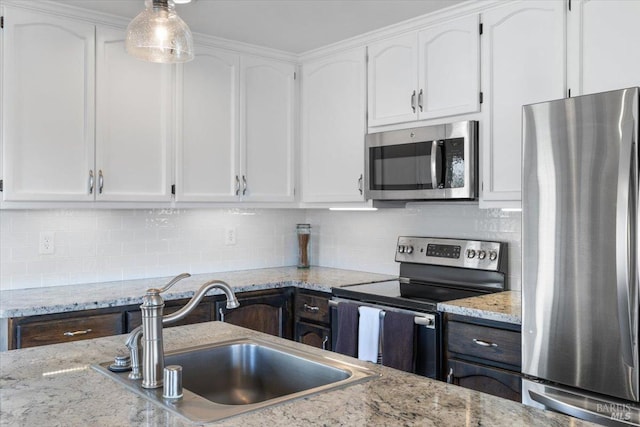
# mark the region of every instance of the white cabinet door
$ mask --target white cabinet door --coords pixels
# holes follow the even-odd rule
[[[364,49],[356,49],[320,60],[303,64],[302,75],[302,189],[304,202],[342,202],[363,201],[362,182],[364,171],[364,138],[366,131],[366,62]]]
[[[20,10],[6,7],[5,12],[3,75],[3,143],[4,201],[74,201],[93,200],[93,195],[89,193],[89,175],[93,168],[94,148],[94,26],[44,14]]]
[[[479,81],[480,77],[479,62],[479,15],[472,15],[467,17],[448,22],[428,28],[419,32],[419,51],[418,114],[419,119],[425,119],[477,112],[480,108],[479,99]]]
[[[116,30],[97,27],[96,120],[96,167],[98,178],[97,200],[122,201],[167,201],[171,200],[172,160],[171,152],[173,68],[169,65],[141,61],[127,54],[124,47],[125,30]]]
[[[637,43],[640,39],[640,1],[622,0],[573,0],[572,9],[568,14],[569,34],[568,52],[569,56],[569,88],[573,91],[571,96],[613,90],[640,85],[640,51],[637,47]]]
[[[271,202],[290,201],[294,200],[294,93],[294,79],[295,65],[288,63],[244,55],[241,59],[241,100],[240,105],[242,117],[241,124],[241,164],[243,172],[241,178],[241,193],[244,201],[267,201]]]
[[[521,117],[522,105],[561,98],[565,95],[565,18],[564,1],[530,1],[507,4],[482,14],[484,29],[482,40],[482,84],[486,106],[483,110],[481,150],[482,156],[481,183],[481,207],[509,207],[518,206],[521,200]]]
[[[194,60],[184,64],[181,72],[178,77],[181,101],[179,105],[176,174],[176,201],[230,201],[237,200],[240,183],[239,160],[239,105],[239,55],[205,46],[196,46],[196,54]]]
[[[368,48],[368,123],[369,127],[417,120],[417,102],[418,58],[417,39],[416,32],[372,44]]]

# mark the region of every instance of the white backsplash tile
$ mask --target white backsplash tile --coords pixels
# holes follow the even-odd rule
[[[521,214],[517,212],[505,212],[495,209],[483,210],[472,204],[423,204],[404,209],[389,209],[374,211],[344,211],[308,210],[306,218],[312,227],[311,242],[312,246],[311,255],[312,263],[330,267],[354,269],[386,274],[398,274],[399,267],[393,258],[398,235],[414,236],[441,237],[492,240],[508,242],[509,267],[508,282],[509,289],[521,290],[520,270],[521,238]]]
[[[186,271],[194,274],[211,272],[296,265],[297,259],[297,240],[295,229],[296,223],[307,222],[312,225],[311,248],[311,264],[398,275],[398,264],[393,261],[396,239],[400,235],[494,239],[509,243],[510,288],[520,290],[520,214],[478,209],[476,205],[433,204],[403,209],[380,210],[373,212],[340,212],[324,210],[272,209],[228,209],[82,210],[0,210],[0,290],[168,276]],[[37,254],[40,231],[55,232],[55,253],[50,255]],[[236,227],[237,243],[231,247],[224,244],[224,232],[227,227]]]

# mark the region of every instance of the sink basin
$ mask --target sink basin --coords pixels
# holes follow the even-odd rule
[[[106,362],[92,367],[124,385],[129,389],[169,410],[194,422],[210,422],[317,393],[357,383],[376,377],[375,373],[365,368],[349,364],[327,356],[320,356],[304,351],[277,344],[256,339],[239,339],[184,349],[165,353],[165,366],[181,364],[183,372],[183,398],[174,401],[162,398],[162,388],[154,390],[143,389],[138,381],[128,380],[128,373],[113,373],[106,368],[113,362]]]

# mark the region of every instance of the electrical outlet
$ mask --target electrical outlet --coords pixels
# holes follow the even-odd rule
[[[225,230],[225,245],[229,246],[230,245],[236,245],[236,228],[234,227],[226,227]]]
[[[54,240],[55,234],[54,232],[41,232],[39,240],[39,254],[53,254],[55,250],[55,244]]]

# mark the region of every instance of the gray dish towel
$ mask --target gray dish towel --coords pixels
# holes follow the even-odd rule
[[[387,311],[384,317],[382,363],[382,365],[408,372],[413,372],[414,352],[414,315]]]
[[[357,357],[358,321],[358,305],[356,304],[344,302],[340,302],[337,307],[338,325],[337,331],[336,348],[333,350],[339,353],[353,357]]]

